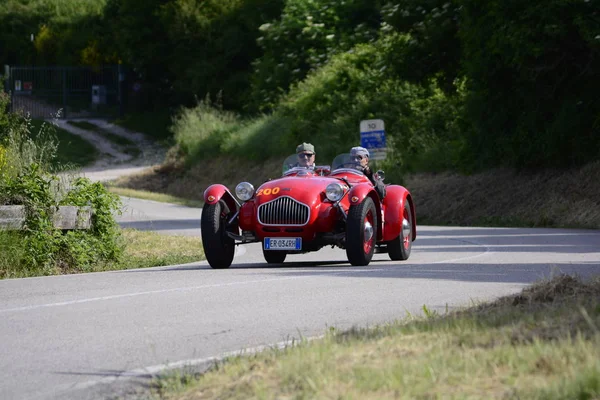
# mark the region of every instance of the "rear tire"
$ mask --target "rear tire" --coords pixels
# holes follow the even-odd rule
[[[397,238],[389,242],[388,243],[388,252],[391,260],[396,261],[401,260],[399,261],[407,260],[411,254],[412,244],[412,216],[410,204],[406,202],[402,218],[402,223],[400,233]]]
[[[201,223],[201,231],[203,246],[206,258],[210,266],[215,269],[222,269],[229,268],[232,262],[234,256],[235,246],[234,240],[228,237],[226,232],[227,214],[221,202],[214,204],[205,204],[202,210]]]
[[[287,254],[287,251],[265,250],[263,248],[263,254],[265,259],[267,263],[272,264],[280,264],[284,262],[286,258]]]
[[[377,238],[377,214],[375,205],[373,201],[370,197],[366,197],[361,204],[350,207],[347,220],[346,233],[346,251],[349,262],[353,265],[358,266],[365,266],[369,264],[373,255]]]

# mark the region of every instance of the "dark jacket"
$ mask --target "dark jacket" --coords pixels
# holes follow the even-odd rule
[[[368,165],[363,170],[363,172],[371,182],[374,186],[376,191],[378,194],[380,198],[382,201],[386,194],[386,190],[385,185],[381,179],[377,178],[376,179],[373,172]]]

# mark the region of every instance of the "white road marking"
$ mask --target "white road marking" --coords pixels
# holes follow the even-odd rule
[[[124,298],[163,293],[189,291],[202,289],[259,283],[305,278],[305,276],[295,276],[291,277],[286,277],[267,279],[216,284],[156,290],[97,297],[52,303],[34,305],[5,309],[0,310],[0,314],[14,312],[27,311],[39,309],[64,306]],[[485,248],[485,252],[479,254],[452,259],[430,262],[420,263],[420,265],[426,265],[437,264],[460,261],[479,257],[491,253],[491,248],[484,244],[473,241],[461,239],[449,239],[459,242],[473,244]],[[355,273],[385,271],[390,271],[384,268],[375,269],[367,268],[369,269],[319,270],[321,272],[329,272],[334,275],[350,272]],[[238,249],[236,249],[236,256],[240,256],[244,254],[245,250],[240,249],[238,254]],[[453,271],[444,271],[448,273]]]
[[[286,277],[267,279],[216,284],[185,287],[147,291],[114,295],[90,298],[68,301],[52,303],[33,305],[0,310],[0,314],[3,313],[26,311],[44,308],[56,307],[100,301],[154,294],[174,292],[181,292],[211,288],[250,284],[306,278],[306,276],[293,276],[291,277]],[[385,269],[365,269],[361,270],[353,269],[347,269],[341,270],[337,269],[332,271],[333,275],[351,272],[357,273],[360,272],[367,272],[382,271]]]

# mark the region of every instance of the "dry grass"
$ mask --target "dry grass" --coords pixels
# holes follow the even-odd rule
[[[196,379],[186,378],[187,390],[180,392],[158,391],[157,397],[181,400],[212,399],[510,399],[600,399],[600,278],[586,283],[567,276],[559,276],[551,280],[537,284],[521,293],[457,312],[407,320],[373,329],[356,329],[349,332],[333,333],[322,340],[303,343],[295,347],[231,359]],[[561,326],[566,328],[553,330],[547,328]],[[547,336],[539,332],[553,332]],[[582,318],[572,318],[576,314]]]
[[[600,228],[600,162],[596,162],[580,168],[569,170],[548,170],[537,172],[522,172],[506,169],[498,169],[470,176],[447,173],[437,174],[420,174],[407,177],[406,186],[413,194],[416,205],[418,222],[426,224],[461,225],[487,225],[518,226]]]

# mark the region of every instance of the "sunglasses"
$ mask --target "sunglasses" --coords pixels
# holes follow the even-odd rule
[[[352,157],[353,159],[353,160],[357,161],[361,161],[361,160],[366,157],[364,157],[360,155],[357,155]]]
[[[300,153],[299,152],[298,157],[303,158],[309,158],[315,155],[313,154],[315,153]]]

